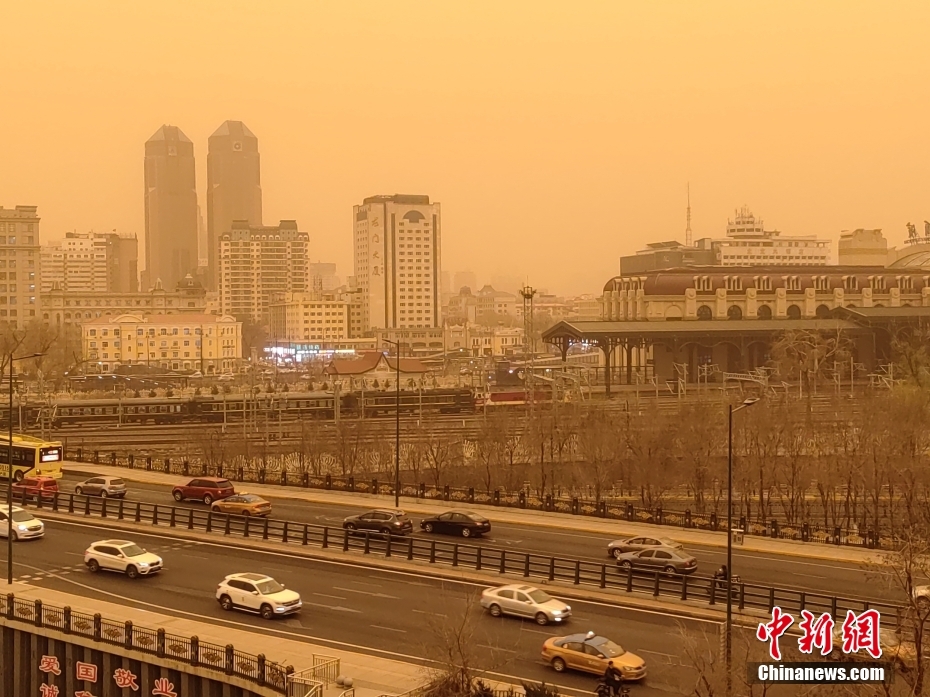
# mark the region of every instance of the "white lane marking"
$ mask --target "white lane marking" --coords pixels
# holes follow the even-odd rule
[[[381,584],[377,584],[373,583],[365,582],[354,580],[350,581],[350,582],[356,585],[360,585],[372,587],[377,588],[382,588]]]
[[[442,613],[431,612],[423,610],[417,609],[413,609],[410,611],[420,614],[428,614],[437,616],[442,617],[447,617],[447,615]]]
[[[548,637],[555,636],[549,632],[544,631],[540,630],[521,628],[521,632],[526,632],[540,634]]]
[[[797,572],[792,572],[790,575],[805,577],[812,578],[822,579],[826,579],[826,576],[810,574],[806,574]]]
[[[395,599],[399,600],[399,597],[386,594],[382,593],[373,593],[373,592],[356,589],[340,587],[335,587],[334,585],[333,589],[338,590],[355,593],[386,599]]]
[[[477,644],[477,646],[489,649],[492,651],[500,651],[510,653],[517,653],[517,651],[515,650],[508,649],[497,646],[493,646],[486,644]]]
[[[313,595],[327,598],[341,600],[345,600],[346,598],[347,597],[341,596],[331,595],[319,593],[314,592]]]
[[[309,605],[310,606],[322,608],[335,611],[357,613],[361,613],[361,611],[356,609],[339,606],[335,606],[319,603],[313,603],[305,600],[304,604],[305,606]]]
[[[370,627],[400,633],[407,633],[407,630],[406,630],[378,625],[370,625]]]
[[[670,658],[677,658],[672,654],[639,648],[636,650],[640,653],[646,653],[663,656]]]
[[[282,557],[290,559],[307,561],[308,559],[299,555],[271,550],[262,550],[236,544],[201,541],[200,545],[218,548],[228,553],[230,548],[257,554]],[[665,611],[643,608],[619,607],[625,612],[666,617],[673,617],[679,620],[691,623],[717,625],[721,623],[717,620],[688,617]],[[358,571],[359,564],[346,561],[313,558],[308,560],[323,565],[342,567]],[[423,572],[389,569],[373,568],[380,573],[406,577],[423,578]],[[450,583],[484,589],[489,587],[488,582],[475,582],[437,578],[437,585]],[[574,599],[573,603],[609,608],[614,610],[618,609],[617,603]],[[100,527],[75,521],[55,520],[55,524],[98,529]],[[175,538],[150,532],[138,532],[140,536],[169,540]]]

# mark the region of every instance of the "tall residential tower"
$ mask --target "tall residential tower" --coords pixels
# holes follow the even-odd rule
[[[392,195],[365,198],[362,204],[354,207],[354,265],[356,282],[360,291],[363,332],[378,329],[430,328],[440,326],[439,276],[440,272],[441,220],[439,203],[430,203],[428,195]]]
[[[207,287],[212,290],[216,289],[218,282],[218,239],[220,235],[231,231],[233,221],[245,221],[256,228],[262,225],[262,194],[260,182],[260,159],[257,137],[240,121],[225,121],[208,140],[207,181]]]
[[[146,269],[143,275],[143,290],[148,290],[160,279],[165,288],[172,288],[188,274],[196,272],[198,256],[197,245],[197,203],[193,143],[176,126],[164,125],[145,143],[144,173],[145,191],[145,259]]]

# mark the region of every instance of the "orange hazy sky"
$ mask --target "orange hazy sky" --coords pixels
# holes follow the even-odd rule
[[[553,292],[597,292],[618,267],[618,257],[650,241],[683,238],[686,184],[690,182],[695,236],[719,236],[734,208],[746,203],[774,229],[836,238],[842,228],[882,227],[892,244],[900,244],[906,222],[930,219],[930,4],[924,0],[887,2],[759,0],[671,2],[624,1],[314,2],[310,0],[143,2],[9,0],[4,4],[0,67],[0,205],[38,204],[44,241],[59,238],[69,229],[143,233],[143,143],[163,122],[177,125],[194,141],[203,209],[207,137],[226,119],[243,120],[260,139],[265,223],[293,217],[311,235],[314,260],[336,261],[342,276],[351,273],[351,206],[370,194],[426,193],[443,204],[443,269],[473,269],[481,282],[496,274],[517,275]]]

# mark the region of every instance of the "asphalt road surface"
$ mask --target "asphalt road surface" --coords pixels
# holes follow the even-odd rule
[[[83,553],[89,543],[108,536],[91,522],[49,521],[45,539],[15,543],[14,559],[16,579],[33,585],[217,624],[226,623],[263,633],[420,663],[438,656],[442,634],[468,614],[473,633],[471,641],[479,665],[499,679],[545,681],[571,692],[592,691],[596,678],[574,673],[558,674],[540,660],[540,648],[547,637],[592,630],[609,637],[646,659],[649,671],[645,684],[633,686],[633,695],[655,695],[686,691],[694,680],[693,671],[681,662],[684,635],[716,637],[718,625],[678,619],[657,612],[620,609],[603,603],[571,601],[574,616],[567,626],[538,626],[533,622],[510,618],[491,618],[476,602],[482,586],[430,578],[419,572],[409,573],[374,570],[343,563],[308,560],[280,552],[262,552],[237,549],[233,555],[222,543],[186,542],[154,534],[131,534],[131,539],[163,557],[166,569],[157,576],[133,580],[112,572],[89,573],[83,565]],[[260,570],[300,593],[305,603],[301,614],[291,618],[266,621],[252,614],[222,611],[215,598],[216,583],[229,573]]]
[[[747,582],[866,600],[903,600],[903,592],[895,585],[891,573],[831,560],[821,560],[744,551],[734,548],[734,572]],[[569,525],[560,530],[545,527],[495,523],[491,510],[492,533],[482,539],[481,544],[510,550],[594,561],[599,563],[608,562],[607,545],[612,538],[596,534],[572,532]],[[269,497],[273,505],[272,516],[278,519],[339,527],[346,516],[356,514],[365,509],[357,506],[325,504]],[[726,559],[726,549],[691,545],[686,549],[698,559],[698,574],[711,575]],[[173,503],[169,489],[160,485],[128,482],[130,499],[169,505]],[[76,483],[87,477],[67,473],[60,482],[62,490],[71,491]],[[674,537],[674,528],[657,529],[657,533]],[[419,528],[419,520],[414,516],[415,535],[425,535]],[[205,508],[201,503],[182,503],[177,506]]]

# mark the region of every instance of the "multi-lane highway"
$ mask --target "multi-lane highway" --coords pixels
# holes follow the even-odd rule
[[[575,631],[595,630],[647,659],[650,674],[645,685],[636,688],[636,694],[652,695],[685,689],[695,680],[690,668],[682,664],[683,631],[694,637],[707,632],[713,637],[718,626],[688,620],[682,621],[659,613],[623,609],[596,602],[571,601],[574,615],[568,627],[546,626],[510,618],[492,618],[481,611],[476,598],[482,586],[429,578],[419,571],[410,573],[375,570],[344,563],[307,560],[284,552],[236,550],[232,555],[223,543],[187,542],[156,534],[106,533],[90,521],[48,521],[45,539],[17,543],[14,558],[17,580],[95,599],[123,602],[138,607],[218,624],[229,623],[269,635],[275,635],[416,662],[426,662],[439,657],[440,627],[448,627],[470,612],[470,641],[477,663],[500,679],[546,681],[573,691],[592,691],[596,679],[580,674],[556,674],[540,660],[539,650],[545,638]],[[292,619],[267,621],[245,613],[224,613],[215,600],[216,583],[227,574],[244,571],[263,571],[303,595],[304,611]],[[119,574],[102,572],[93,575],[83,567],[83,552],[90,542],[108,537],[129,538],[165,558],[165,571],[156,577],[131,580]]]
[[[894,585],[892,573],[831,560],[823,560],[744,551],[737,548],[734,552],[734,570],[744,581],[866,600],[901,600],[903,592]],[[563,529],[506,523],[494,523],[492,510],[488,515],[492,518],[493,532],[479,544],[519,551],[609,563],[607,545],[611,538],[607,536],[572,531],[569,517]],[[359,506],[335,505],[284,498],[270,498],[273,503],[273,516],[280,519],[339,527],[345,517],[359,512]],[[698,560],[700,573],[710,575],[725,561],[726,553],[724,548],[692,545],[687,548]],[[169,488],[159,485],[131,482],[129,498],[149,502],[172,504]],[[61,486],[66,492],[84,477],[73,472],[63,478]],[[675,528],[656,528],[656,534],[674,537]],[[423,535],[416,520],[414,534]],[[191,503],[182,505],[204,508],[202,504]],[[247,483],[239,488],[247,489]]]

